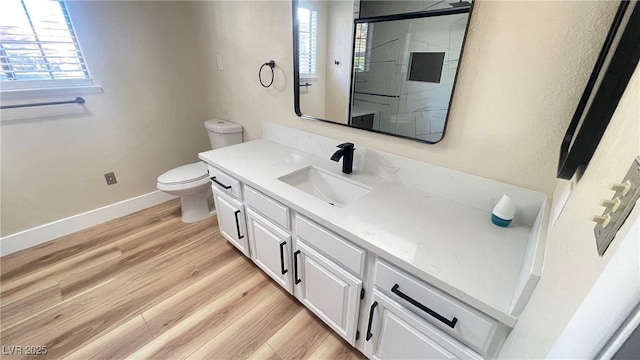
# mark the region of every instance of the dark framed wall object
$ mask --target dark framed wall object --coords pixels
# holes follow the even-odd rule
[[[444,137],[449,119],[449,110],[453,101],[461,62],[464,55],[464,49],[469,29],[469,25],[473,10],[474,1],[440,1],[436,3],[443,8],[394,13],[381,15],[373,14],[369,16],[353,18],[354,14],[350,9],[352,30],[350,46],[350,59],[346,61],[331,61],[326,63],[332,67],[340,65],[349,67],[351,76],[348,81],[348,93],[344,102],[348,104],[343,118],[316,116],[302,110],[301,88],[306,95],[310,85],[312,90],[320,89],[319,82],[309,83],[301,77],[299,51],[301,46],[299,33],[300,27],[297,9],[303,0],[292,0],[293,64],[294,113],[304,119],[317,120],[343,126],[435,145]],[[427,135],[422,127],[414,126],[413,133],[405,134],[403,124],[397,125],[403,121],[411,122],[410,116],[403,117],[404,113],[388,111],[398,117],[394,120],[383,118],[389,122],[394,122],[396,129],[391,130],[381,126],[382,111],[373,106],[354,109],[354,93],[360,95],[376,96],[384,100],[372,101],[366,98],[359,101],[386,106],[393,110],[392,101],[398,101],[399,95],[356,89],[354,77],[356,72],[354,68],[356,50],[357,26],[363,24],[381,23],[414,19],[444,18],[448,15],[467,15],[462,33],[459,53],[455,61],[457,65],[451,86],[451,92],[444,101],[446,105],[446,109],[426,109],[420,119],[427,119],[431,125],[442,117],[441,131],[434,132],[440,137],[434,140],[420,138]],[[404,81],[437,84],[443,83],[441,77],[447,62],[442,59],[442,53],[428,53],[421,49],[412,51],[412,60],[416,60],[414,71],[398,77]],[[419,68],[429,66],[435,68],[430,73]],[[445,114],[441,116],[438,110],[444,110]],[[408,2],[398,1],[398,6]],[[363,2],[357,1],[361,9]],[[356,12],[362,16],[362,10]],[[428,132],[434,129],[430,125]],[[373,3],[378,0],[368,0]],[[417,130],[424,131],[419,134]]]
[[[593,155],[602,137],[640,59],[640,7],[637,0],[632,1],[621,1],[591,75],[561,144],[557,177],[564,179],[571,179],[579,167],[586,167]]]

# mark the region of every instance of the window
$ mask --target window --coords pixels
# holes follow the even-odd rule
[[[358,72],[362,72],[369,71],[370,62],[371,46],[371,40],[372,27],[370,27],[368,23],[357,23],[356,28],[354,50],[354,69]]]
[[[299,69],[301,78],[307,77],[307,78],[316,76],[316,54],[317,24],[317,11],[311,10],[306,8],[298,7],[298,14],[299,25],[298,29],[299,49]]]
[[[0,0],[0,84],[3,90],[27,89],[61,87],[89,86],[93,84],[69,17],[65,3],[61,0]]]

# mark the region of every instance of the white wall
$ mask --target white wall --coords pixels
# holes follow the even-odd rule
[[[208,80],[209,116],[217,116],[244,124],[248,140],[261,137],[260,120],[266,120],[340,139],[430,163],[549,193],[554,189],[557,158],[561,139],[574,111],[616,8],[615,2],[598,2],[480,1],[476,3],[458,80],[455,98],[444,140],[436,145],[429,145],[322,122],[298,119],[293,111],[291,3],[287,1],[217,2],[196,3],[201,45],[205,48],[205,63],[215,63],[215,53],[230,59],[222,72],[209,65],[205,76]],[[272,58],[277,62],[275,85],[266,90],[259,85],[256,73],[260,64]]]
[[[196,41],[203,56],[203,71],[201,75],[206,81],[205,86],[206,110],[209,115],[236,122],[244,125],[244,141],[261,138],[261,120],[286,118],[297,119],[293,111],[292,48],[292,16],[290,3],[285,1],[212,1],[194,3],[194,23],[198,28]],[[260,85],[257,75],[260,65],[272,58],[276,63],[274,85],[266,89]],[[216,55],[221,55],[224,63],[224,71],[218,71],[215,65]]]
[[[328,10],[329,14],[327,22],[328,35],[327,36],[326,72],[325,105],[325,119],[329,119],[341,123],[346,123],[348,119],[349,108],[349,94],[350,88],[352,45],[351,37],[345,34],[353,34],[353,10],[354,6],[353,1],[339,1],[333,0],[328,2]],[[339,64],[333,62],[338,60]]]
[[[640,213],[637,206],[602,258],[598,257],[593,230],[595,223],[591,221],[592,217],[602,213],[601,201],[612,198],[613,191],[609,190],[610,185],[621,180],[640,151],[640,66],[635,72],[601,141],[583,176],[577,184],[562,214],[554,226],[551,226],[548,233],[543,274],[527,306],[521,315],[518,323],[506,343],[500,356],[505,359],[526,357],[533,358],[544,358],[548,352],[619,245],[619,240],[623,238]],[[618,278],[622,282],[637,283],[640,279],[636,278]]]
[[[86,95],[85,109],[77,105],[21,110],[6,110],[2,111],[1,136],[2,185],[1,196],[3,236],[147,193],[156,190],[156,177],[170,168],[198,160],[197,153],[209,147],[203,124],[205,117],[199,70],[201,66],[194,39],[191,8],[188,3],[164,2],[70,1],[68,7],[95,83],[103,87],[104,94]],[[119,183],[108,187],[102,174],[114,170]]]
[[[309,78],[301,79],[301,83],[309,82],[312,86],[300,87],[300,108],[303,114],[326,119],[325,110],[326,99],[325,94],[327,86],[327,58],[322,54],[326,54],[329,28],[328,27],[328,19],[329,15],[328,8],[328,1],[322,1],[310,0],[300,2],[300,6],[317,11],[316,52],[317,50],[316,63],[316,73],[314,78]]]

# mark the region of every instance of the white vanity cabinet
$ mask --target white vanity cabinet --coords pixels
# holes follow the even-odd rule
[[[356,339],[358,319],[363,285],[362,277],[364,270],[366,252],[315,223],[299,215],[295,217],[296,231],[293,258],[295,293],[299,300],[348,342],[353,345]]]
[[[250,256],[249,245],[248,239],[246,235],[246,229],[244,209],[243,203],[222,192],[214,186],[213,189],[214,198],[217,214],[220,233],[232,244],[246,256]]]
[[[212,183],[212,188],[221,192],[232,196],[237,199],[242,200],[241,185],[240,181],[220,170],[210,165],[209,164],[208,169],[209,176]]]
[[[390,359],[412,357],[413,349],[425,351],[425,358],[432,356],[436,358],[472,358],[493,357],[495,351],[503,342],[508,329],[493,318],[435,288],[430,285],[407,274],[381,259],[376,259],[373,271],[372,285],[374,289],[373,295],[369,300],[369,309],[365,349],[367,355],[375,358]]]
[[[250,256],[249,242],[246,233],[245,211],[241,193],[241,183],[233,177],[214,167],[209,164],[208,171],[211,180],[220,233],[233,245],[237,248],[246,256]]]
[[[364,354],[372,359],[482,359],[479,355],[436,328],[404,307],[377,290],[374,290],[370,300],[368,321],[365,336]]]
[[[295,293],[300,301],[349,343],[353,345],[356,339],[356,330],[362,285],[362,281],[348,272],[298,238],[294,246],[294,271]]]
[[[366,167],[375,173],[361,171],[345,176],[327,156],[335,144],[307,133],[297,133],[299,149],[281,143],[290,139],[272,130],[268,131],[276,140],[263,139],[201,153],[200,158],[209,164],[222,235],[249,257],[265,272],[350,344],[373,359],[420,358],[496,358],[540,276],[549,205],[544,195],[509,185],[367,149],[367,158],[380,162]],[[518,200],[520,218],[508,228],[497,228],[489,220],[493,203],[506,193]],[[337,207],[325,199],[335,195],[326,190],[352,188],[344,184],[359,184],[369,189],[365,195]],[[318,151],[328,151],[322,158],[304,151],[307,145]],[[429,175],[429,182],[414,181],[412,176]],[[402,176],[386,171],[397,168]]]
[[[250,186],[244,185],[244,198],[247,209],[247,229],[251,251],[251,260],[288,292],[293,293],[291,269],[291,254],[290,209]]]
[[[281,229],[259,214],[248,207],[247,210],[247,227],[251,251],[251,258],[258,267],[259,267],[281,286],[290,293],[293,293],[290,261],[291,247],[291,235],[287,232]]]

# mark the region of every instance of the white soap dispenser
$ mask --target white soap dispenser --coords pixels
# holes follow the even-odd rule
[[[492,212],[491,219],[494,224],[501,227],[505,227],[509,225],[512,221],[515,214],[515,204],[512,198],[505,194],[498,202],[494,208]]]

